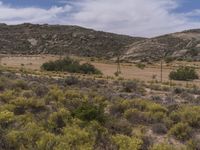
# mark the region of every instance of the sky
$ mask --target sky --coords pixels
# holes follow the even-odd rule
[[[200,28],[200,0],[0,0],[0,23],[13,24],[29,23],[40,24],[53,24],[72,25],[76,25],[103,31],[105,31],[134,36],[151,37],[158,36],[160,35],[189,29]]]

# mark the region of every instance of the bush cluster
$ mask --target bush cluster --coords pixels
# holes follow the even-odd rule
[[[175,80],[180,80],[185,81],[192,80],[200,78],[199,77],[196,71],[195,72],[195,68],[186,66],[184,67],[182,66],[180,67],[175,71],[170,72],[169,77],[170,79]]]
[[[68,57],[66,57],[66,58],[54,61],[50,61],[45,63],[41,66],[42,69],[48,71],[66,71],[71,73],[75,73],[92,74],[102,74],[101,71],[94,67],[92,64],[88,63],[80,64],[80,62],[76,60],[72,59]]]

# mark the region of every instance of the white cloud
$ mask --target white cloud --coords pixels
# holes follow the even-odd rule
[[[56,23],[60,15],[68,13],[71,9],[71,7],[67,5],[60,7],[54,6],[48,9],[37,8],[33,7],[23,8],[14,8],[8,5],[4,5],[1,1],[0,3],[0,22],[2,22],[10,24],[17,24],[26,22],[37,23],[48,23],[48,22],[52,23]]]
[[[171,32],[179,31],[191,28],[197,28],[200,26],[200,22],[191,21],[190,17],[195,16],[200,16],[200,10],[195,10],[191,12],[183,13],[177,13],[173,10],[179,6],[179,0],[75,0],[70,3],[74,4],[71,6],[66,3],[65,4],[65,0],[61,0],[64,6],[60,7],[55,6],[49,9],[37,8],[16,8],[0,3],[0,22],[4,22],[10,24],[14,24],[26,22],[37,23],[64,24],[74,24],[91,28],[118,33],[133,35],[138,36],[154,36],[163,34]]]

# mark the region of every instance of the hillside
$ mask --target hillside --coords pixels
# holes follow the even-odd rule
[[[128,49],[125,53],[123,57],[123,60],[134,61],[147,61],[158,60],[162,58],[169,58],[185,60],[200,60],[200,29],[195,29],[197,30],[191,30],[175,33],[170,34],[157,37],[149,39],[145,39],[141,41],[136,42],[130,45]]]
[[[174,33],[152,38],[133,37],[124,35],[121,35],[88,29],[76,26],[60,25],[39,25],[29,24],[25,24],[17,25],[12,25],[0,24],[0,53],[3,54],[42,54],[71,55],[88,57],[107,58],[111,59],[116,57],[120,51],[121,60],[130,62],[143,61],[147,62],[152,61],[158,60],[162,58],[167,59],[165,58],[184,60],[191,60],[196,61],[200,60],[200,29],[190,30]]]
[[[12,25],[0,24],[0,53],[5,54],[65,54],[69,54],[81,56],[86,56],[93,57],[91,56],[99,57],[103,57],[110,58],[116,55],[117,52],[125,49],[125,46],[140,40],[144,38],[132,37],[97,31],[76,26],[52,25],[36,25],[30,24]]]

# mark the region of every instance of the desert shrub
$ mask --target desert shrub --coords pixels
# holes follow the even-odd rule
[[[166,118],[167,117],[166,113],[162,112],[150,112],[150,115],[149,115],[152,123],[161,122],[163,122]]]
[[[157,134],[166,134],[168,130],[166,126],[164,125],[166,124],[161,123],[157,123],[153,125],[152,128],[153,132]]]
[[[60,136],[59,139],[59,143],[56,147],[56,149],[61,150],[68,148],[68,149],[87,150],[93,150],[94,145],[95,143],[93,135],[89,133],[86,129],[83,129],[76,125],[72,125],[74,126],[68,126],[63,129],[63,136]]]
[[[126,110],[124,114],[127,120],[128,120],[132,123],[134,124],[138,124],[145,123],[149,121],[149,113],[138,111],[140,110],[134,109],[130,109]]]
[[[62,128],[67,124],[65,123],[68,123],[71,118],[71,115],[69,111],[65,109],[62,108],[62,110],[61,108],[58,112],[54,112],[49,116],[48,121],[48,128],[52,131],[56,133],[59,133]]]
[[[36,124],[37,123],[30,122],[21,130],[11,130],[6,136],[7,141],[10,148],[13,149],[37,149],[37,141],[41,138],[44,133],[43,129]]]
[[[125,111],[127,109],[130,107],[128,101],[124,100],[119,100],[121,101],[116,102],[112,105],[110,106],[109,111],[111,115],[116,116],[121,116]]]
[[[130,123],[125,119],[109,118],[107,122],[106,120],[105,126],[109,129],[112,134],[116,134],[116,133],[120,134],[129,135],[132,133],[132,127],[131,123]]]
[[[29,90],[27,91],[23,91],[22,96],[25,98],[30,98],[34,96],[34,95],[33,91]]]
[[[198,106],[183,106],[179,108],[177,108],[177,110],[171,112],[169,116],[171,120],[175,123],[181,122],[181,121],[189,124],[191,127],[196,128],[200,128],[200,107]]]
[[[188,140],[191,136],[191,134],[192,130],[187,123],[181,123],[183,122],[176,124],[170,129],[169,134],[173,136],[177,139],[183,141]]]
[[[193,140],[189,140],[187,143],[187,150],[200,150],[200,140],[198,139],[191,139]]]
[[[41,97],[45,96],[48,92],[49,91],[48,87],[47,87],[44,85],[38,84],[33,87],[32,88],[33,92],[35,93],[37,97]]]
[[[64,81],[64,84],[70,85],[68,86],[74,85],[79,83],[79,79],[77,77],[73,76],[71,76],[67,77]]]
[[[137,81],[127,81],[123,83],[123,91],[128,92],[132,92],[137,90],[138,86],[138,85]]]
[[[11,90],[6,90],[6,91],[0,94],[0,101],[5,102],[5,103],[10,101],[11,100],[15,98],[15,91]]]
[[[113,141],[118,147],[119,150],[139,150],[141,148],[142,144],[143,143],[141,139],[134,137],[130,137],[123,135],[118,134],[112,137]]]
[[[65,98],[64,93],[62,90],[57,87],[52,87],[54,88],[51,88],[45,98],[45,102],[48,103],[52,101],[53,102],[64,102]]]
[[[199,77],[195,69],[196,68],[186,66],[184,67],[182,66],[180,67],[175,71],[170,72],[169,77],[170,79],[175,80],[181,80],[185,81],[192,80],[200,78]]]
[[[17,98],[17,99],[10,101],[12,102],[10,103],[15,105],[14,111],[15,115],[19,115],[25,113],[26,110],[28,110],[32,112],[33,113],[35,113],[45,110],[45,106],[44,101],[33,99]]]
[[[182,88],[177,87],[173,89],[173,93],[178,94],[180,94],[184,92],[185,90]]]
[[[170,113],[169,116],[169,117],[173,122],[175,124],[181,121],[181,117],[179,112],[175,111],[174,111]]]
[[[75,110],[74,110],[72,114],[73,114],[73,116],[78,118],[84,121],[90,121],[95,120],[101,122],[99,123],[104,123],[105,121],[104,109],[103,106],[99,105],[101,106],[90,104],[86,102]]]
[[[184,107],[178,111],[182,121],[186,122],[191,126],[197,128],[199,128],[200,126],[200,107],[198,106],[186,106]]]
[[[6,111],[1,111],[0,114],[0,123],[1,127],[7,127],[7,125],[13,121],[14,121],[14,116],[13,112],[12,112],[5,110]]]
[[[85,63],[81,65],[79,62],[79,61],[71,59],[72,58],[66,57],[66,58],[54,61],[47,62],[42,65],[41,67],[43,70],[50,71],[65,71],[73,73],[77,73],[92,74],[100,74],[102,73],[91,64],[87,63]]]
[[[100,70],[96,69],[92,64],[88,63],[85,63],[81,65],[80,68],[81,73],[88,74],[102,74]]]
[[[37,143],[37,149],[40,150],[47,150],[56,149],[57,145],[59,142],[59,138],[53,134],[51,133],[43,132],[43,133],[40,138],[37,142],[36,145]]]
[[[141,69],[143,69],[147,66],[146,65],[141,63],[137,63],[136,66],[137,67]]]
[[[151,147],[150,150],[177,150],[177,148],[169,144],[163,143],[158,143],[160,144],[156,144]]]
[[[25,81],[21,80],[16,80],[15,82],[14,80],[13,87],[14,88],[16,89],[19,88],[23,90],[27,90],[28,89],[28,85]]]

